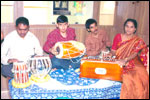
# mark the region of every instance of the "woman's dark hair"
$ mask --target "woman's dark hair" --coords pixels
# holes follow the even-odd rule
[[[62,15],[60,15],[57,19],[57,23],[63,23],[68,22],[68,18],[66,16]]]
[[[27,18],[23,17],[19,17],[16,21],[16,26],[17,28],[18,24],[22,23],[23,24],[29,26],[29,22]]]
[[[89,29],[91,24],[95,23],[97,26],[97,21],[94,19],[88,19],[85,24],[86,29]]]
[[[125,31],[125,27],[128,21],[129,22],[130,21],[131,22],[135,25],[134,26],[136,29],[134,33],[135,35],[137,28],[137,21],[134,19],[127,19],[124,24],[124,33]]]

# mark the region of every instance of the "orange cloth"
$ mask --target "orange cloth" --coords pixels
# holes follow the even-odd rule
[[[123,81],[121,90],[120,99],[148,99],[149,97],[149,77],[145,67],[144,66],[144,65],[138,56],[135,57],[135,58],[129,61],[123,69],[124,71],[123,77]],[[116,55],[117,59],[124,59],[129,56],[133,54],[134,52],[138,52],[144,48],[146,47],[146,45],[142,39],[136,36],[131,39],[126,41],[119,42],[118,44],[119,48],[116,51]]]

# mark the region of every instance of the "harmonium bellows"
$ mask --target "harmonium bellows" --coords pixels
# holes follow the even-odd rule
[[[82,59],[81,61],[80,70],[81,74],[80,72],[80,77],[88,78],[101,79],[106,79],[116,81],[122,81],[122,67],[121,67],[116,63],[114,62],[116,61],[104,61],[93,59]]]

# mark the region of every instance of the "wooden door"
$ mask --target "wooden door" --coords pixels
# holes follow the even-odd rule
[[[117,33],[115,34],[119,33],[123,33],[124,32],[123,25],[126,20],[126,19],[131,18],[136,19],[138,24],[138,28],[136,34],[142,38],[143,38],[147,45],[148,44],[149,46],[149,1],[116,1],[116,11],[114,25],[115,28]]]
[[[147,42],[145,43],[149,45],[149,1],[137,1],[135,4],[136,8],[135,6],[135,13],[134,17],[137,21],[138,23],[138,27],[137,32],[138,36],[139,36],[145,40],[143,41]]]
[[[133,3],[130,1],[116,1],[116,12],[114,26],[116,28],[116,32],[119,33],[123,33],[124,32],[123,27],[123,25],[126,19],[129,18],[134,18],[134,14],[135,12],[134,11],[135,7]]]

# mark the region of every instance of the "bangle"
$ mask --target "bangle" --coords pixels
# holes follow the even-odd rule
[[[49,51],[51,52],[52,49],[50,47]]]
[[[126,57],[125,59],[126,63],[128,61]]]

